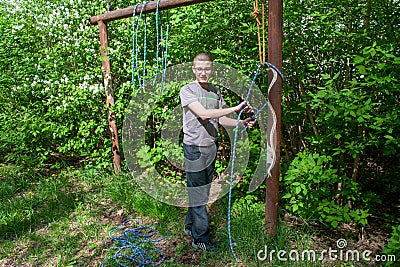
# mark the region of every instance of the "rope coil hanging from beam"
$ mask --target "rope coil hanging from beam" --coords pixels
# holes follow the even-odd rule
[[[132,71],[131,82],[134,88],[137,81],[137,84],[140,90],[144,89],[146,81],[146,78],[149,74],[146,63],[147,63],[147,28],[146,19],[142,19],[143,12],[148,4],[153,1],[149,1],[142,4],[135,5],[132,20],[132,61],[131,59]],[[159,6],[161,0],[157,0],[155,15],[156,47],[156,62],[153,86],[161,73],[162,85],[161,83],[160,93],[162,93],[162,89],[164,82],[168,57],[168,49],[169,25],[167,24],[165,30],[163,27]],[[143,33],[142,52],[140,50],[139,37],[139,32],[142,28]],[[143,54],[143,59],[139,59],[140,51]],[[137,9],[140,5],[141,9],[138,15]]]

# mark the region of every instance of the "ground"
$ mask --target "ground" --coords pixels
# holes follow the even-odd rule
[[[388,241],[390,237],[390,231],[383,226],[383,222],[378,217],[372,217],[369,224],[360,231],[355,225],[346,224],[341,226],[335,231],[325,228],[318,224],[314,223],[308,226],[313,229],[314,235],[312,235],[312,245],[310,249],[321,252],[321,248],[337,248],[337,240],[344,238],[347,242],[347,247],[352,250],[356,250],[361,252],[367,250],[371,251],[371,255],[376,255],[381,253],[382,249]],[[165,238],[162,242],[158,243],[157,247],[161,249],[168,260],[173,259],[173,262],[182,266],[202,266],[201,258],[203,253],[190,247],[191,242],[190,237],[184,235],[183,232],[176,235]],[[117,225],[127,219],[126,214],[120,211],[110,213],[106,214],[100,219],[103,223]],[[95,264],[104,260],[107,248],[99,241],[97,249],[104,251],[98,255],[96,259],[91,258],[94,249],[89,247],[85,248],[87,257],[94,263],[92,266],[99,266]],[[305,223],[293,216],[285,215],[283,219],[283,223],[294,228],[298,227],[303,228]],[[144,224],[154,224],[154,220],[142,217]],[[244,266],[252,266],[241,263],[234,265],[240,267]],[[369,265],[364,263],[359,263],[354,266],[364,266]],[[292,241],[292,247],[296,250],[296,242]],[[326,261],[323,266],[330,266]],[[372,263],[368,266],[373,266],[377,263]],[[232,264],[222,266],[232,266]]]

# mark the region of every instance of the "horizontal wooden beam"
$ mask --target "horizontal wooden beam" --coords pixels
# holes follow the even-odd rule
[[[159,1],[152,1],[145,4],[139,4],[135,6],[131,6],[123,9],[113,11],[99,15],[94,16],[89,19],[90,25],[97,25],[99,21],[106,22],[132,17],[136,9],[136,15],[154,12],[157,10],[157,3],[158,5],[158,10],[164,10],[171,9],[179,7],[187,6],[199,3],[213,1],[211,0],[161,0]]]

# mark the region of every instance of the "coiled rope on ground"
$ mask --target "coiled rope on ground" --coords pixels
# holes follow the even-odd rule
[[[111,261],[123,267],[138,266],[136,267],[155,266],[160,266],[165,260],[165,256],[161,250],[154,246],[154,243],[160,242],[163,238],[153,239],[157,233],[157,229],[152,226],[144,225],[142,221],[138,219],[130,219],[121,223],[118,227],[114,228],[109,231],[109,236],[113,243],[107,245],[111,248],[116,249],[114,255],[106,259],[101,266],[106,267],[106,263],[111,262]],[[131,226],[133,222],[135,227]]]

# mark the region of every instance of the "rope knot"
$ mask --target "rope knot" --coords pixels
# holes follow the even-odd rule
[[[261,23],[258,17],[259,17],[260,13],[258,6],[258,5],[256,2],[254,5],[254,12],[252,14],[253,17],[256,21],[258,26],[262,24]]]
[[[255,19],[257,24],[258,40],[259,51],[260,63],[262,65],[265,60],[265,54],[266,53],[265,44],[265,0],[262,0],[261,5],[261,21],[259,18],[260,14],[259,3],[258,5],[258,0],[255,0],[254,5],[254,11],[252,14],[253,18]]]

